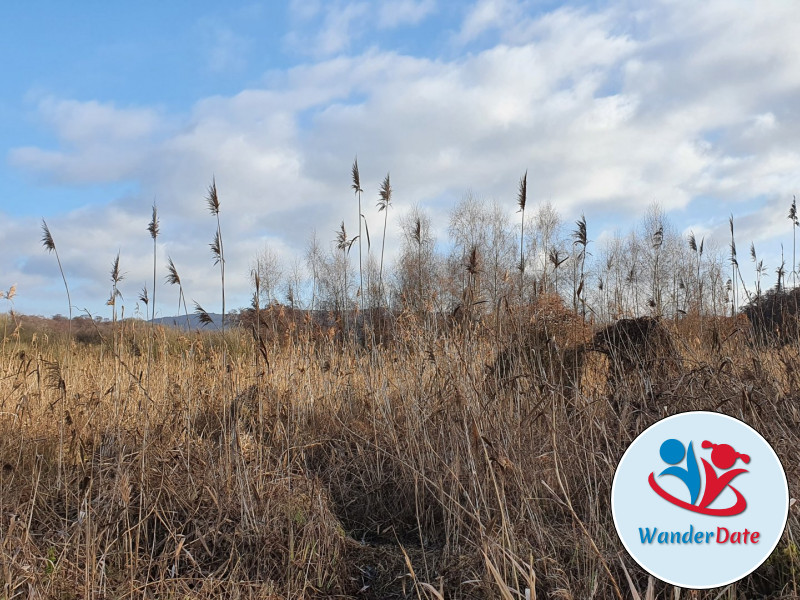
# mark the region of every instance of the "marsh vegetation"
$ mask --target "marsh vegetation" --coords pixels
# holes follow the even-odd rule
[[[722,590],[691,592],[654,581],[629,558],[614,531],[609,503],[615,464],[635,436],[658,419],[685,410],[718,410],[751,424],[772,444],[785,466],[792,496],[798,483],[800,407],[798,323],[794,268],[779,266],[776,285],[747,286],[738,266],[734,237],[726,251],[675,232],[658,209],[651,210],[638,231],[595,245],[587,218],[565,228],[552,205],[531,206],[525,176],[520,182],[516,230],[503,207],[468,196],[452,211],[446,243],[436,244],[430,217],[419,207],[394,224],[390,175],[376,194],[385,228],[400,225],[403,234],[397,260],[384,265],[384,244],[371,244],[360,218],[355,239],[342,227],[330,246],[313,237],[303,260],[288,268],[267,251],[253,263],[253,306],[228,317],[217,331],[158,326],[153,288],[139,295],[149,319],[31,318],[13,313],[13,291],[4,294],[9,310],[0,326],[0,579],[4,598],[328,598],[721,598],[788,597],[798,595],[797,507],[792,506],[784,538],[767,562],[745,579]],[[211,250],[225,298],[224,196],[209,188]],[[156,264],[159,224],[155,207],[148,230],[154,243],[154,277],[166,276],[189,323],[184,287],[174,263]],[[110,307],[118,301],[124,252],[112,262]],[[351,171],[359,218],[366,203],[356,163]],[[44,247],[55,252],[58,232],[45,228]],[[200,320],[213,320],[198,303]]]

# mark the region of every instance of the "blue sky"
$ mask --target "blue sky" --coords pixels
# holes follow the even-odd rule
[[[164,3],[7,3],[0,26],[3,83],[0,100],[0,288],[17,284],[16,309],[23,313],[65,313],[56,266],[40,246],[40,217],[49,223],[73,288],[74,305],[104,315],[110,264],[118,250],[127,276],[122,288],[129,305],[148,278],[150,241],[145,229],[155,200],[163,218],[158,260],[175,259],[190,297],[218,311],[215,274],[207,249],[214,225],[202,202],[206,187],[216,175],[222,206],[223,231],[228,234],[229,306],[248,304],[247,273],[254,254],[267,243],[288,263],[301,254],[312,229],[327,240],[343,218],[353,230],[349,168],[358,153],[369,208],[374,205],[382,176],[392,171],[397,217],[417,202],[431,213],[444,239],[448,209],[468,191],[506,203],[513,214],[516,182],[527,168],[531,202],[551,200],[569,224],[585,211],[592,239],[602,241],[616,229],[634,228],[652,201],[660,203],[680,232],[692,230],[726,244],[727,216],[735,215],[740,249],[754,241],[772,273],[779,263],[780,243],[791,246],[791,228],[785,214],[800,181],[800,7],[797,3],[666,0],[567,3],[508,0],[446,2],[442,0],[308,1],[263,3],[179,1]],[[372,228],[379,230],[381,214],[367,213]],[[387,246],[395,248],[400,234],[392,229]]]

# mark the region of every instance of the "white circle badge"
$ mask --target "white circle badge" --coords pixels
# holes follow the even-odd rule
[[[778,544],[787,520],[789,504],[787,480],[782,466],[775,452],[759,433],[741,421],[723,414],[697,411],[678,414],[659,421],[640,434],[623,454],[614,477],[611,500],[614,523],[623,545],[637,563],[652,575],[670,584],[686,588],[705,589],[727,585],[746,576],[764,562]]]

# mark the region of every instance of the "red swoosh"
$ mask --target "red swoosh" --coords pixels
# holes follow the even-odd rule
[[[733,506],[722,509],[715,509],[697,506],[676,498],[664,490],[656,483],[654,473],[651,473],[648,479],[651,488],[660,496],[669,502],[680,507],[690,511],[702,514],[714,516],[731,516],[738,515],[746,509],[747,503],[743,495],[733,486],[728,486],[733,490],[736,495],[737,501]]]

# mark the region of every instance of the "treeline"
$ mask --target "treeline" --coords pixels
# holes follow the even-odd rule
[[[360,315],[383,311],[396,314],[406,311],[425,317],[450,314],[476,320],[518,306],[529,306],[542,297],[558,299],[588,322],[606,323],[625,317],[647,316],[677,318],[686,315],[718,316],[732,315],[744,308],[760,307],[766,291],[781,292],[787,287],[796,288],[796,232],[799,224],[794,198],[788,214],[792,230],[791,269],[785,259],[772,275],[751,242],[749,257],[739,257],[732,215],[729,222],[731,236],[724,246],[704,238],[679,233],[657,204],[651,205],[636,228],[601,235],[583,215],[573,223],[565,222],[554,205],[545,201],[531,207],[527,197],[527,172],[519,181],[515,215],[509,203],[487,201],[468,192],[449,212],[446,225],[435,223],[425,209],[417,205],[395,220],[390,176],[386,176],[380,188],[376,208],[383,218],[382,231],[370,235],[365,214],[367,209],[356,160],[351,170],[358,229],[348,233],[344,219],[332,238],[325,239],[314,232],[303,254],[289,264],[267,245],[254,259],[251,270],[253,288],[252,307],[255,311],[274,305],[314,312],[323,311],[338,315],[343,325],[359,322]],[[222,221],[216,183],[212,182],[205,202],[217,226],[210,248],[214,265],[219,269],[222,306],[221,329],[225,330],[225,264]],[[157,261],[160,226],[156,206],[147,229],[153,241],[153,278],[149,293],[146,284],[138,296],[146,317],[155,322],[157,280],[164,267]],[[65,288],[71,324],[73,310],[69,289],[53,236],[43,220],[43,247],[56,257]],[[187,324],[191,321],[182,282],[172,259],[168,258],[166,281],[176,287]],[[118,253],[110,272],[112,321],[116,323],[119,284],[123,277]],[[390,264],[386,257],[386,232],[399,227],[401,240]],[[193,311],[201,324],[214,324],[214,319],[195,301]],[[750,261],[756,279],[748,284],[740,268],[740,261]],[[435,231],[446,231],[444,239],[436,239]]]
[[[511,305],[530,304],[543,295],[556,296],[588,320],[605,323],[622,317],[649,316],[679,317],[689,314],[717,316],[734,314],[746,306],[759,302],[767,290],[780,290],[796,281],[794,255],[791,268],[783,264],[770,274],[751,243],[749,258],[757,280],[748,284],[740,269],[732,216],[730,221],[731,239],[725,247],[706,238],[680,234],[658,206],[652,205],[636,228],[624,233],[619,231],[601,241],[593,240],[591,224],[583,217],[568,224],[550,202],[528,207],[526,176],[520,182],[515,221],[507,205],[468,194],[449,211],[446,239],[436,239],[431,215],[418,205],[390,226],[399,227],[402,234],[398,258],[387,268],[381,243],[358,234],[350,237],[343,222],[334,240],[324,240],[314,233],[303,256],[287,266],[268,245],[254,261],[253,274],[257,274],[258,302],[263,307],[277,302],[296,309],[323,310],[341,314],[382,308],[426,314],[466,313],[475,317],[496,313]],[[793,233],[797,225],[794,201],[791,214]],[[378,206],[388,214],[391,204],[382,200]]]

